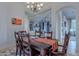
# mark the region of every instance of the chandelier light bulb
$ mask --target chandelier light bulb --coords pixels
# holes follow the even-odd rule
[[[37,7],[40,7],[39,3],[38,5],[37,3]]]
[[[43,6],[43,3],[41,3],[40,6]]]
[[[40,10],[42,8],[39,7],[38,9]]]
[[[29,4],[28,6],[27,4],[27,8],[30,8]]]
[[[31,9],[31,10],[36,12],[37,11],[41,9],[43,5],[43,3],[33,2],[27,2],[27,8]]]
[[[33,8],[33,5],[31,5],[31,8]]]

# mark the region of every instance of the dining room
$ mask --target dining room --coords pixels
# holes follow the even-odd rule
[[[76,19],[78,19],[76,13],[77,10],[78,12],[78,8],[77,7],[79,4],[77,3],[63,3],[59,2],[61,3],[51,2],[33,2],[35,3],[31,2],[27,3],[23,2],[10,2],[2,3],[1,1],[0,6],[1,10],[0,11],[3,16],[0,16],[2,20],[1,20],[0,24],[1,24],[0,28],[1,26],[0,32],[1,30],[0,37],[0,41],[1,39],[0,46],[0,55],[3,56],[70,56],[68,55],[73,56],[77,55],[78,52],[75,52],[79,50],[75,47],[78,46],[77,40],[78,36],[77,34],[76,36],[77,31],[76,30],[76,25],[78,20]],[[77,6],[75,5],[77,4]]]

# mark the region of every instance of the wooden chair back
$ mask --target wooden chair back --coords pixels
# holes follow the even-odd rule
[[[20,36],[18,32],[14,32],[14,34],[16,42],[16,55],[18,55],[18,53],[21,57],[21,53],[22,49],[21,50],[22,46],[22,41]]]
[[[67,52],[68,45],[69,41],[70,34],[65,34],[64,43],[62,51],[62,53],[64,56]]]
[[[47,35],[44,36],[49,39],[52,39],[52,32],[47,32],[43,33]]]
[[[35,31],[35,36],[37,37],[41,37],[42,32],[38,31]]]
[[[29,55],[27,56],[31,55],[31,51],[30,44],[29,34],[25,31],[17,31],[19,32],[14,32],[16,40],[16,56],[18,53],[19,52],[21,57],[21,55],[25,55],[23,56],[27,55]],[[18,51],[19,49],[20,51]]]
[[[60,51],[58,51],[58,49],[52,53],[51,54],[52,50],[50,49],[49,51],[51,55],[60,56],[64,56],[67,52],[68,45],[70,36],[70,34],[65,34],[64,40],[64,44],[62,45],[58,44],[58,47],[62,47],[62,50]]]
[[[29,33],[21,32],[22,45],[23,56],[24,54],[24,56],[28,55],[26,56],[31,56],[31,48],[30,44],[30,40],[29,36],[30,38]]]

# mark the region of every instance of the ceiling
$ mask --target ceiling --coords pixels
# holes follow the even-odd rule
[[[74,9],[69,7],[70,8],[66,7],[68,8],[65,8],[62,10],[63,12],[66,17],[67,18],[71,19],[75,19],[76,17],[75,10]]]
[[[25,7],[26,8],[26,13],[28,13],[29,15],[34,15],[34,14],[37,14],[46,10],[48,10],[51,6],[50,6],[50,2],[42,2],[43,3],[43,8],[39,12],[33,12],[33,11],[31,11],[30,9],[27,8],[27,7]],[[24,3],[25,5],[26,6],[26,3]],[[49,6],[50,6],[50,7]]]
[[[31,10],[26,7],[26,3],[24,1],[25,7],[25,11],[26,9],[25,13],[26,13],[31,16],[32,16],[39,13],[44,11],[50,8],[51,8],[51,6],[52,2],[42,2],[44,5],[42,9],[38,12],[35,13],[31,11]],[[76,17],[75,12],[75,10],[73,8],[67,7],[65,8],[64,8],[61,10],[64,14],[66,17],[67,18],[75,19],[74,18]]]

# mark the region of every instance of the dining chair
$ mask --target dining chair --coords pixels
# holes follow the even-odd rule
[[[26,35],[28,33],[25,31],[18,31],[18,32],[20,36],[20,37]]]
[[[21,47],[22,51],[23,54],[21,55],[26,56],[32,56],[39,55],[38,51],[35,49],[34,48],[31,44],[30,40],[31,38],[30,39],[30,34],[25,32],[21,32],[18,34],[21,34],[22,44],[22,49]]]
[[[22,38],[22,46],[23,56],[31,56],[32,54],[31,55],[32,49],[31,51],[30,41],[29,34],[26,34],[21,36]]]
[[[62,50],[61,51],[59,51],[58,50],[52,53],[52,55],[56,55],[56,56],[65,56],[67,52],[68,44],[69,43],[70,34],[69,33],[68,34],[65,34],[65,37],[64,37],[64,44],[63,45],[58,44],[58,47],[62,47]],[[50,51],[52,51],[50,50]],[[51,53],[51,52],[50,53]]]
[[[20,36],[18,32],[14,32],[14,34],[16,42],[16,55],[18,55],[18,53],[21,57],[22,47],[22,41]]]
[[[52,32],[45,32],[44,34],[46,38],[51,39],[52,39]]]
[[[37,31],[35,31],[35,35],[37,39],[38,38],[41,37],[42,33],[43,32]]]
[[[23,46],[24,42],[23,44],[23,38],[26,37],[27,32],[25,31],[17,31],[19,32],[14,32],[15,37],[16,41],[16,55],[21,55],[19,56],[23,55],[23,50],[24,52],[23,48],[24,44]]]

